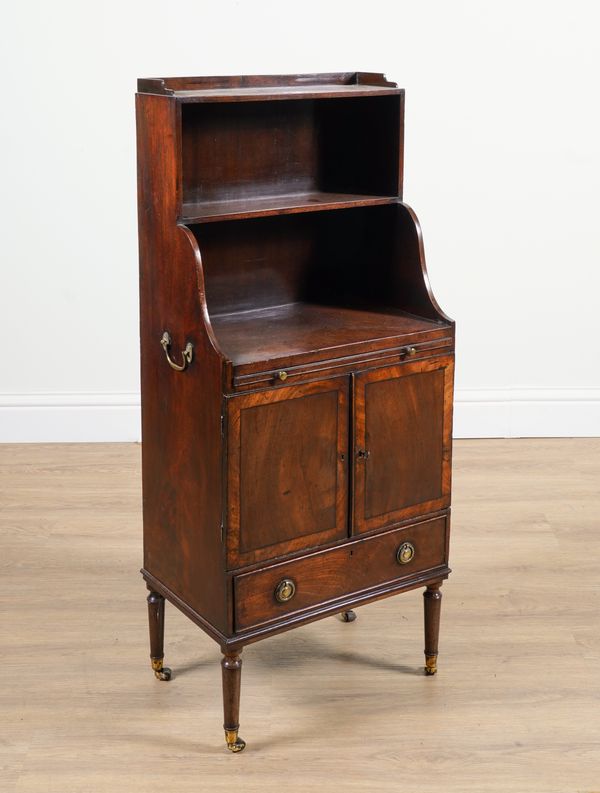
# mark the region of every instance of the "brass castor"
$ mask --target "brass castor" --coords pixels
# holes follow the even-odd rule
[[[436,674],[437,670],[437,655],[426,655],[425,674],[430,676]]]
[[[356,620],[356,613],[351,610],[341,612],[339,616],[342,622],[348,623]]]
[[[229,730],[225,729],[225,734],[227,749],[235,753],[242,752],[246,745],[246,742],[242,738],[238,737],[238,730]]]
[[[157,679],[163,681],[170,681],[172,673],[171,669],[167,667],[163,667],[163,658],[159,659],[151,659],[152,668]]]

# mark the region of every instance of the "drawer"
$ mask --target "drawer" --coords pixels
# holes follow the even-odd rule
[[[303,382],[317,377],[325,378],[370,368],[395,365],[430,357],[442,353],[447,354],[453,350],[453,338],[449,336],[446,328],[428,333],[426,338],[405,345],[389,347],[385,346],[365,352],[363,351],[352,354],[347,350],[342,358],[318,360],[314,361],[308,360],[290,365],[289,357],[273,363],[273,368],[267,369],[256,368],[256,364],[234,366],[233,371],[233,392],[238,393],[243,391]]]
[[[447,518],[443,516],[360,540],[350,542],[342,546],[256,571],[236,576],[234,580],[235,614],[236,631],[277,619],[297,611],[308,609],[392,582],[404,580],[430,569],[447,565]]]

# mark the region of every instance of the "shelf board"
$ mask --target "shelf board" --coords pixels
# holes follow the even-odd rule
[[[387,96],[399,95],[403,93],[403,89],[388,86],[360,84],[329,84],[325,85],[296,85],[274,86],[218,88],[191,90],[174,90],[171,95],[184,102],[237,102],[306,99],[340,99],[358,97]]]
[[[299,302],[234,313],[211,316],[212,327],[223,352],[235,366],[271,361],[321,351],[326,358],[337,348],[375,341],[388,340],[392,343],[400,338],[440,328],[435,322],[399,312],[380,312]]]
[[[274,215],[290,214],[390,204],[399,202],[398,196],[380,196],[314,191],[291,194],[220,201],[189,202],[183,204],[182,222],[188,224]]]

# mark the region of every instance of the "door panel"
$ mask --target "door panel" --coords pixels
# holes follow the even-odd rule
[[[347,536],[347,519],[348,378],[336,378],[325,382],[283,388],[231,398],[228,402],[228,525],[227,540],[229,569]]]
[[[376,529],[397,521],[449,506],[453,377],[453,360],[449,355],[435,359],[370,371],[355,377],[355,491],[354,530],[359,533]]]

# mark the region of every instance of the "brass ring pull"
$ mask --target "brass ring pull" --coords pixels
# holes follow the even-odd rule
[[[293,580],[289,579],[283,579],[277,586],[275,590],[275,597],[278,602],[285,603],[289,601],[294,597],[296,590],[296,586]]]
[[[169,354],[169,349],[171,345],[171,338],[169,333],[165,331],[162,336],[160,343],[163,348],[167,360],[172,369],[179,371],[184,371],[191,362],[193,357],[193,347],[192,343],[188,341],[185,348],[182,352],[182,363],[181,365],[172,360]]]
[[[413,544],[409,542],[403,542],[399,547],[397,551],[396,557],[398,564],[406,564],[413,560],[415,553],[415,548]]]

